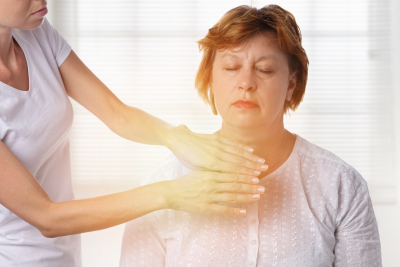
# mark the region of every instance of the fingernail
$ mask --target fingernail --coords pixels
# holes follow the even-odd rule
[[[260,198],[260,194],[254,194],[253,197],[255,199],[259,199]]]
[[[268,169],[268,165],[261,165],[261,168],[267,170]]]
[[[242,214],[246,214],[246,210],[240,210],[239,212]]]
[[[265,188],[263,187],[258,187],[257,190],[258,192],[263,193],[265,192]]]
[[[265,159],[261,158],[260,159],[259,157],[258,162],[263,163],[265,162]]]
[[[253,152],[254,150],[254,149],[249,147],[247,149],[249,152]]]
[[[262,173],[259,171],[254,171],[255,176],[256,175],[260,175]]]
[[[259,179],[257,178],[252,178],[252,182],[256,184],[260,183],[259,182]]]

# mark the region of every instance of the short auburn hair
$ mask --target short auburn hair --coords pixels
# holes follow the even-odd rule
[[[284,106],[285,114],[289,108],[294,112],[302,100],[304,95],[307,82],[309,61],[306,53],[302,45],[302,38],[300,29],[294,17],[291,13],[277,5],[267,5],[260,9],[246,5],[242,5],[228,11],[208,32],[204,38],[198,41],[200,53],[203,51],[203,56],[196,75],[195,86],[200,97],[204,102],[210,105],[214,114],[218,114],[215,106],[213,94],[210,91],[213,64],[217,50],[222,50],[236,47],[242,44],[256,34],[264,32],[272,32],[276,35],[279,46],[286,55],[288,59],[290,73],[297,72],[297,83],[290,101],[285,101]]]

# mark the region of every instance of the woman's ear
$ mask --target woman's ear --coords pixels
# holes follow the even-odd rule
[[[289,101],[292,99],[293,92],[297,85],[297,71],[294,71],[290,76],[289,82],[286,95],[286,100]]]

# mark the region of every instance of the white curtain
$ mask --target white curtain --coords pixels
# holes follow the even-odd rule
[[[303,34],[303,43],[310,60],[309,80],[304,100],[297,111],[285,118],[286,127],[291,131],[336,154],[356,168],[369,183],[373,200],[377,202],[395,201],[396,171],[396,118],[395,113],[399,100],[395,81],[398,74],[393,71],[393,54],[394,24],[392,18],[393,1],[338,0],[334,1],[308,0],[279,0],[272,2],[261,1],[205,0],[190,1],[168,0],[116,0],[112,1],[92,0],[49,0],[49,20],[64,36],[81,58],[104,83],[125,103],[142,109],[175,125],[185,124],[195,132],[211,133],[219,129],[221,122],[220,118],[212,115],[211,110],[198,99],[194,86],[194,78],[200,58],[196,41],[202,38],[224,13],[234,7],[244,4],[261,7],[267,4],[278,4],[294,14]],[[74,181],[112,181],[137,185],[147,172],[169,152],[166,148],[136,144],[118,137],[90,113],[74,102],[75,119],[71,134],[71,152],[73,176]]]

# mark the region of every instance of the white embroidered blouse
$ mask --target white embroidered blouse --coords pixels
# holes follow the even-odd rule
[[[160,210],[127,223],[123,239],[120,266],[166,266],[170,267],[185,266],[238,266],[317,266],[358,266],[362,267],[381,266],[381,250],[378,229],[366,182],[356,170],[332,153],[317,146],[298,136],[289,159],[274,172],[261,179],[260,184],[265,186],[266,190],[259,202],[246,205],[247,212],[245,216],[237,217],[217,214],[203,215],[171,210]],[[150,173],[143,184],[153,183],[158,181],[175,179],[192,171],[182,165],[172,154],[156,169]]]

